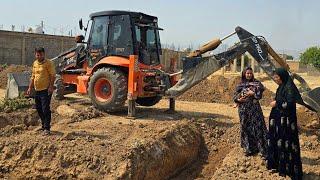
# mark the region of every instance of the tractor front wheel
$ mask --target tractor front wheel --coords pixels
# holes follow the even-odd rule
[[[125,74],[121,71],[115,68],[105,67],[100,69],[99,69],[94,73],[90,79],[89,84],[88,90],[89,96],[93,104],[97,109],[102,110],[108,112],[113,112],[121,109],[124,105],[127,98],[127,78]]]

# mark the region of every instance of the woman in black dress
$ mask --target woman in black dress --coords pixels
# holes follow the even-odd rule
[[[242,72],[242,78],[240,83],[236,88],[234,99],[235,103],[237,103],[239,116],[240,120],[241,130],[240,128],[241,136],[241,147],[244,149],[246,156],[254,155],[260,152],[265,158],[266,152],[266,143],[267,129],[265,123],[263,113],[259,101],[262,98],[262,94],[264,90],[264,87],[261,82],[255,79],[253,73],[252,69],[249,67]]]
[[[267,165],[268,169],[273,169],[279,172],[280,176],[289,176],[293,179],[302,179],[302,167],[298,134],[297,124],[296,107],[296,103],[300,103],[303,102],[299,92],[288,72],[283,68],[279,68],[275,70],[274,79],[279,86],[276,93],[275,101],[271,102],[272,109],[270,114],[269,121],[268,146]]]

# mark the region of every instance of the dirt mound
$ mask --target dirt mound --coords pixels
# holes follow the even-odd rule
[[[24,65],[9,65],[9,66],[5,68],[0,71],[0,87],[1,89],[5,89],[7,85],[7,75],[8,73],[19,72],[29,71],[29,72],[31,71],[31,67]]]
[[[0,129],[5,127],[7,126],[24,125],[27,127],[31,126],[35,126],[39,124],[38,118],[39,119],[37,112],[33,109],[22,109],[14,112],[8,113],[0,113]]]
[[[61,104],[63,105],[59,105],[56,109],[57,114],[62,117],[66,118],[70,118],[69,123],[79,122],[85,120],[87,120],[103,116],[103,115],[107,116],[107,113],[105,113],[101,111],[98,110],[92,106],[86,107],[77,108],[77,109],[69,104]]]
[[[177,100],[188,101],[204,102],[227,103],[233,103],[233,99],[234,91],[237,85],[240,81],[240,77],[239,76],[235,77],[226,78],[220,75],[216,75],[218,76],[213,76],[212,79],[208,79],[204,80],[177,98],[179,99]],[[267,88],[264,92],[264,94],[263,99],[259,101],[261,104],[266,106],[267,105],[271,102],[271,98],[275,95],[269,90]]]
[[[168,178],[197,158],[201,141],[199,132],[195,126],[187,122],[183,122],[174,124],[170,123],[161,123],[160,127],[156,125],[150,124],[130,123],[122,124],[120,129],[119,124],[107,121],[93,121],[89,123],[86,121],[78,123],[77,126],[84,125],[88,130],[69,131],[75,127],[75,126],[68,128],[68,131],[52,131],[52,136],[43,136],[34,132],[21,133],[10,140],[4,138],[0,139],[0,178],[7,178],[11,179],[24,178],[32,178],[41,179],[45,178],[64,179],[74,178],[85,179],[151,179],[159,179]],[[98,133],[97,125],[101,126]]]
[[[229,79],[222,76],[213,76],[212,79],[206,79],[201,82],[190,89],[178,98],[178,100],[190,101],[203,102],[218,102],[227,103],[232,102],[232,99],[235,87],[235,83],[236,85],[238,80],[240,80],[238,77],[236,78]]]
[[[91,106],[89,107],[88,107],[75,113],[75,114],[71,119],[71,123],[74,122],[79,122],[85,120],[87,120],[103,116],[104,115],[106,115],[106,113],[104,113]]]
[[[300,126],[303,126],[307,128],[319,128],[320,119],[320,117],[317,113],[310,110],[304,107],[300,107],[298,108],[297,109],[297,116],[298,122]],[[319,126],[319,127],[315,127],[318,126]]]
[[[244,155],[243,151],[240,147],[236,147],[229,153],[223,161],[222,166],[217,170],[212,178],[212,180],[217,179],[290,179],[289,177],[285,178],[281,177],[276,173],[271,173],[271,172],[267,170],[265,163],[259,156],[255,156],[247,157]]]
[[[36,110],[31,107],[34,103],[32,99],[18,98],[19,99],[7,100],[3,100],[0,104],[0,136],[9,136],[13,135],[17,133],[16,129],[22,130],[33,129],[41,124],[40,119]],[[61,104],[66,102],[62,102],[52,101],[51,105],[52,117],[52,125],[56,123],[63,118],[56,111],[57,107]]]

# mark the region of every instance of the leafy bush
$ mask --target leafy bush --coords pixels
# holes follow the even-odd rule
[[[28,99],[26,98],[22,95],[21,94],[18,98],[12,99],[5,99],[0,101],[0,112],[10,112],[14,111],[18,109],[30,107],[33,103],[31,99]]]
[[[301,61],[301,63],[308,65],[312,65],[319,70],[320,70],[320,47],[311,47],[306,50],[306,51],[302,53],[300,57]]]
[[[7,68],[8,66],[6,63],[4,64],[0,64],[0,70],[3,70]]]

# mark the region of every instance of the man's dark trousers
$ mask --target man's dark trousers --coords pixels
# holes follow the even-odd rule
[[[42,126],[43,129],[48,130],[50,131],[51,115],[50,105],[51,97],[51,93],[49,96],[48,91],[49,90],[45,89],[47,90],[37,91],[36,90],[35,97],[36,108],[41,120]]]

